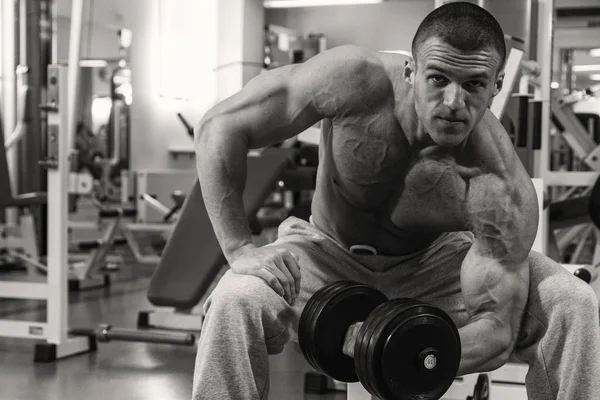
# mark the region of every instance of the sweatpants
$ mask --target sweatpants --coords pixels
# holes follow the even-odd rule
[[[465,325],[468,318],[461,292],[460,277],[461,264],[474,238],[469,232],[445,233],[427,248],[409,255],[391,256],[355,254],[309,222],[292,217],[280,224],[277,241],[268,246],[283,246],[298,256],[301,270],[301,291],[292,307],[260,278],[226,272],[204,305],[205,318],[198,345],[193,384],[193,400],[269,399],[269,356],[280,353],[285,345],[296,339],[299,317],[308,299],[321,287],[340,280],[352,280],[370,285],[386,294],[388,298],[409,297],[435,305],[448,313],[459,328]],[[600,328],[597,296],[588,285],[542,254],[531,252],[529,257],[530,271],[529,296],[517,343],[511,359],[528,364],[526,387],[529,400],[600,400]]]

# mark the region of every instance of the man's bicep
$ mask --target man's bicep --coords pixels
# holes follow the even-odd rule
[[[529,286],[529,263],[527,258],[519,262],[511,263],[502,263],[485,255],[486,251],[482,251],[481,244],[476,239],[462,264],[461,275],[461,287],[466,309],[471,321],[486,319],[495,327],[499,339],[507,346],[514,344],[519,330],[521,317],[527,302]]]
[[[521,261],[527,257],[531,249],[537,233],[538,219],[538,207],[537,196],[531,180],[519,171],[508,176],[500,176],[493,174],[486,174],[472,179],[467,196],[467,211],[469,223],[469,229],[474,235],[479,245],[479,251],[481,255],[495,259],[503,263],[513,263]]]
[[[505,335],[504,340],[515,339],[519,326],[521,316],[527,299],[529,286],[529,255],[537,231],[538,215],[536,195],[530,180],[516,169],[510,180],[505,176],[488,174],[475,178],[471,185],[467,204],[470,222],[470,229],[474,235],[474,241],[463,263],[461,273],[461,284],[466,307],[471,319],[488,319],[498,327],[499,334]]]

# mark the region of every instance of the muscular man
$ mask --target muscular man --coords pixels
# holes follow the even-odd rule
[[[196,127],[197,165],[204,200],[215,231],[230,267],[205,305],[206,317],[198,348],[193,391],[194,399],[267,399],[269,387],[268,355],[279,353],[297,330],[298,318],[306,301],[319,287],[345,278],[370,284],[393,298],[404,296],[429,302],[445,310],[458,326],[463,348],[459,375],[497,369],[513,357],[528,364],[527,391],[531,400],[594,400],[600,398],[600,340],[597,297],[588,286],[543,255],[531,251],[538,225],[538,209],[535,191],[503,127],[488,109],[492,99],[502,88],[505,48],[502,28],[487,11],[469,3],[451,3],[436,9],[423,20],[414,38],[411,59],[352,46],[334,48],[297,65],[284,66],[256,77],[243,90],[211,109]],[[293,137],[323,119],[319,169],[310,223],[291,217],[280,226],[277,242],[263,247],[254,246],[242,204],[247,152]]]

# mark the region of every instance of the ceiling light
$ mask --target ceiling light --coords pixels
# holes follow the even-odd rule
[[[82,67],[92,67],[90,68],[97,67],[101,67],[99,68],[105,67],[108,65],[108,61],[101,59],[81,59],[79,62],[79,66]]]
[[[265,8],[289,8],[306,7],[329,6],[354,5],[365,4],[372,4],[381,3],[385,0],[265,0],[263,4]]]
[[[589,55],[592,57],[600,57],[600,48],[596,48],[589,50]]]
[[[380,52],[387,53],[398,54],[413,58],[412,57],[412,53],[410,51],[402,50],[384,50]]]
[[[590,80],[596,81],[600,81],[600,74],[591,74],[590,76]]]
[[[583,72],[600,71],[600,64],[594,64],[590,65],[577,65],[573,66],[573,71],[576,72]]]

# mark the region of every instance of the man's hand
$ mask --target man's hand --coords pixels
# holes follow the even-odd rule
[[[461,275],[461,284],[465,306],[470,317],[466,325],[459,329],[462,347],[461,363],[459,369],[459,375],[495,370],[507,362],[514,348],[518,335],[523,314],[528,297],[529,283],[529,264],[528,259],[512,264],[505,264],[495,259],[482,256],[479,243],[475,241],[462,264]]]
[[[231,267],[233,274],[253,275],[262,279],[277,293],[284,298],[287,303],[293,306],[300,291],[301,274],[297,256],[285,248],[275,245],[261,247],[257,247],[253,245],[248,245],[238,250],[232,258]]]

